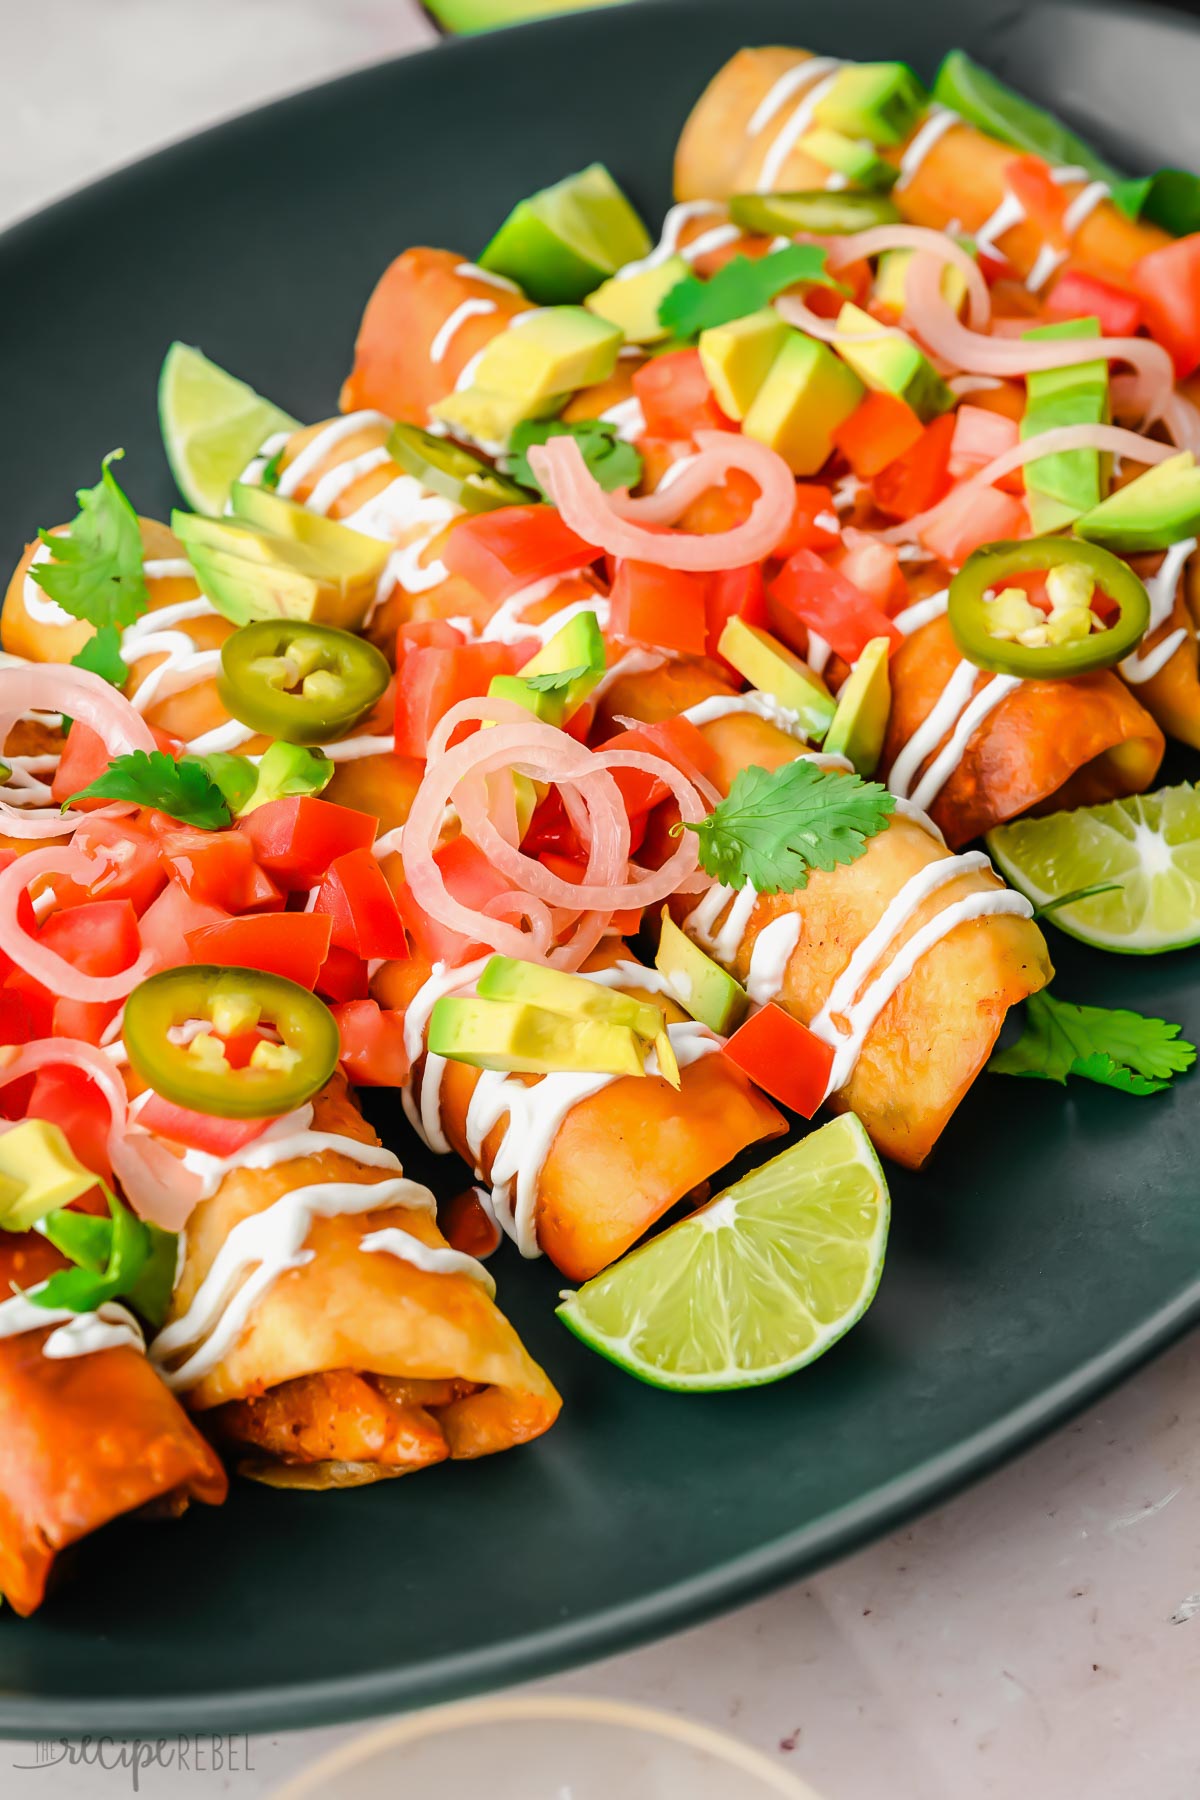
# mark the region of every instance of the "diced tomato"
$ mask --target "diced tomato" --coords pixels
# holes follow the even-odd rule
[[[964,484],[939,510],[939,515],[920,533],[922,544],[951,568],[958,568],[974,550],[987,543],[1018,537],[1027,531],[1028,515],[1022,502],[993,488]]]
[[[282,890],[258,863],[250,839],[235,830],[209,831],[179,826],[159,834],[159,856],[169,875],[195,898],[215,903],[234,911],[278,908],[283,904]]]
[[[1178,379],[1184,379],[1200,366],[1200,233],[1194,233],[1152,252],[1137,262],[1132,273],[1132,284],[1142,306],[1144,320],[1154,338],[1171,353]]]
[[[840,525],[834,508],[832,490],[820,484],[798,482],[792,520],[788,530],[773,554],[784,561],[798,549],[805,548],[821,552],[836,548],[841,541]]]
[[[332,943],[369,960],[403,958],[409,954],[403,921],[393,893],[371,849],[362,848],[335,859],[321,882],[310,917],[328,917],[332,926]]]
[[[21,991],[6,984],[0,991],[0,1045],[8,1047],[28,1042],[34,1034],[28,1006]],[[7,1100],[8,1090],[0,1087],[0,1105]]]
[[[832,434],[834,444],[842,452],[854,473],[862,479],[869,480],[915,445],[922,435],[924,427],[919,417],[903,399],[884,391],[869,392],[856,409]]]
[[[409,1060],[404,1041],[404,1016],[402,1012],[381,1009],[373,999],[360,999],[333,1006],[331,1010],[338,1025],[341,1042],[340,1063],[348,1079],[355,1085],[400,1087],[409,1075]]]
[[[159,835],[148,816],[131,814],[117,818],[90,817],[77,828],[72,844],[96,859],[101,872],[88,888],[68,878],[56,877],[53,884],[58,907],[68,908],[99,899],[129,899],[138,913],[142,913],[164,886],[168,876],[159,856]]]
[[[833,1063],[833,1047],[772,1001],[748,1018],[724,1044],[722,1053],[770,1096],[805,1118],[811,1118],[822,1102]]]
[[[434,728],[451,708],[464,700],[485,696],[493,676],[517,672],[521,647],[500,642],[487,641],[449,646],[427,645],[407,649],[398,667],[395,688],[395,750],[402,755],[424,759]]]
[[[330,950],[318,974],[315,991],[329,1003],[366,999],[369,994],[369,977],[366,961],[350,951],[335,945]]]
[[[703,656],[706,643],[706,600],[707,576],[627,559],[619,559],[611,595],[609,628],[615,636],[664,649],[676,656]]]
[[[140,923],[142,945],[154,954],[156,970],[179,966],[192,960],[187,933],[228,919],[230,915],[226,909],[209,901],[194,898],[179,883],[171,882],[142,915]]]
[[[719,406],[703,369],[698,350],[684,349],[653,357],[639,367],[632,376],[633,392],[641,404],[647,435],[667,439],[690,439],[698,431],[737,428]]]
[[[536,806],[521,841],[521,850],[527,855],[540,859],[546,851],[580,863],[586,863],[586,853],[580,838],[568,816],[559,791],[552,788]]]
[[[524,587],[554,575],[586,568],[600,553],[571,531],[554,509],[544,504],[505,507],[459,518],[448,533],[440,554],[450,573],[470,582],[485,599],[500,603]]]
[[[62,804],[105,772],[109,766],[111,758],[103,739],[82,721],[72,721],[51,786],[52,799],[58,804]],[[110,803],[98,798],[81,800],[76,810],[85,811]]]
[[[883,612],[891,613],[904,607],[908,602],[908,589],[898,551],[895,547],[866,532],[847,526],[844,546],[829,559],[833,567],[857,588]]]
[[[261,1135],[275,1120],[268,1118],[238,1119],[206,1114],[178,1105],[153,1092],[137,1109],[136,1122],[152,1133],[217,1157],[234,1156]]]
[[[332,919],[315,911],[246,916],[199,927],[186,935],[193,962],[254,969],[286,978],[312,990],[331,945]],[[371,856],[370,850],[359,853]]]
[[[1004,166],[1004,179],[1008,190],[1020,203],[1027,218],[1037,226],[1042,237],[1052,243],[1062,245],[1067,243],[1063,220],[1069,201],[1062,185],[1055,181],[1049,164],[1042,158],[1027,153],[1015,158]]]
[[[37,1071],[24,1112],[25,1116],[51,1121],[62,1129],[76,1157],[89,1169],[105,1180],[110,1180],[112,1173],[108,1149],[111,1115],[109,1106],[98,1086],[79,1069],[69,1065],[49,1065]]]
[[[630,727],[608,739],[600,748],[604,751],[624,750],[652,756],[669,763],[691,780],[701,777],[710,781],[715,780],[719,766],[715,752],[693,722],[681,716],[672,719]],[[631,820],[647,813],[668,797],[670,790],[661,779],[647,770],[617,767],[611,771],[619,789]]]
[[[447,621],[439,619],[406,621],[398,629],[396,649],[397,661],[401,660],[409,649],[421,647],[454,647],[470,641],[462,631]]]
[[[317,884],[334,858],[373,843],[379,820],[372,815],[309,795],[276,800],[254,809],[239,820],[236,829],[250,841],[258,862],[283,889],[303,892]]]
[[[561,879],[574,885],[582,883],[586,867],[579,862],[551,852],[543,852],[539,859],[547,870]],[[613,928],[622,936],[635,934],[640,928],[643,908],[631,908],[612,913],[610,922]]]
[[[709,577],[705,593],[706,632],[704,654],[731,669],[718,654],[718,646],[722,631],[731,618],[740,616],[746,623],[766,629],[767,622],[765,592],[761,564],[755,563],[738,568],[717,572]]]
[[[451,1247],[481,1260],[497,1250],[502,1237],[501,1230],[480,1199],[481,1189],[470,1187],[452,1198],[439,1208],[439,1226]]]
[[[1015,446],[1019,439],[1019,428],[1016,422],[1002,414],[982,407],[964,403],[956,411],[948,470],[956,478],[973,474]],[[1013,472],[1023,493],[1023,476],[1019,470]]]
[[[483,852],[466,837],[460,836],[439,847],[433,859],[451,896],[465,907],[480,910],[493,898],[513,891],[513,885],[495,869]],[[416,949],[430,962],[442,961],[452,965],[467,960],[482,948],[476,941],[432,918],[415,900],[405,883],[397,892],[396,898],[405,925]]]
[[[1044,311],[1050,321],[1063,321],[1094,317],[1099,321],[1101,332],[1106,337],[1134,336],[1142,324],[1142,306],[1139,297],[1127,289],[1082,271],[1068,268],[1059,277],[1046,299]]]
[[[792,613],[808,630],[817,632],[845,662],[853,663],[871,638],[886,636],[895,648],[903,641],[900,633],[889,618],[845,575],[833,569],[812,551],[802,550],[795,553],[771,585],[772,599]]]
[[[948,492],[951,482],[948,466],[956,418],[952,412],[940,416],[924,429],[921,437],[913,447],[877,475],[871,484],[873,497],[880,510],[898,519],[908,519],[936,504]]]
[[[141,952],[138,918],[131,903],[127,900],[99,901],[51,913],[37,932],[37,941],[86,975],[101,977],[115,975],[132,964]],[[86,1002],[51,996],[53,1006],[52,1033],[96,1044],[118,1009],[119,1002]]]

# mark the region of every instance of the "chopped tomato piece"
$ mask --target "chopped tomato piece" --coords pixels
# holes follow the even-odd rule
[[[812,551],[797,551],[771,585],[772,599],[792,613],[808,630],[817,632],[847,663],[854,663],[872,637],[888,637],[895,649],[903,641],[900,633],[888,616],[842,573],[831,568]]]
[[[920,534],[922,543],[952,569],[959,567],[973,551],[984,544],[1019,537],[1027,532],[1028,517],[1024,503],[991,487],[978,488],[965,483],[939,510],[939,516]]]
[[[404,1016],[402,1012],[382,1009],[372,999],[357,999],[331,1008],[338,1025],[341,1041],[340,1063],[347,1077],[354,1085],[401,1086],[408,1077],[409,1060],[404,1041]]]
[[[126,899],[95,902],[51,913],[37,931],[37,941],[85,974],[98,977],[114,975],[133,964],[141,950],[138,920],[132,904]],[[119,1002],[87,1002],[51,996],[53,1034],[99,1044],[100,1036],[118,1010]],[[12,979],[13,985],[37,985],[20,970]]]
[[[21,991],[6,985],[0,991],[0,1044],[6,1047],[28,1042],[34,1034],[28,1006]],[[24,1084],[16,1083],[7,1088],[0,1088],[0,1110],[6,1108],[12,1091]],[[6,1111],[3,1116],[13,1116]]]
[[[1069,201],[1062,185],[1055,181],[1049,164],[1042,158],[1027,153],[1015,158],[1004,167],[1004,180],[1009,191],[1020,203],[1027,218],[1037,226],[1043,238],[1055,244],[1066,245],[1066,236],[1063,221]]]
[[[903,399],[882,390],[869,393],[856,409],[832,434],[835,446],[842,452],[854,473],[862,479],[869,480],[912,448],[922,436],[924,428],[919,417]]]
[[[80,721],[73,721],[67,735],[60,760],[51,785],[52,799],[61,805],[107,770],[111,759],[103,738]],[[98,798],[82,800],[75,810],[87,811],[110,803]]]
[[[819,484],[798,482],[792,520],[788,530],[774,554],[784,560],[799,549],[806,548],[822,552],[836,548],[841,541],[841,528],[834,507],[832,489]]]
[[[978,406],[964,403],[957,409],[948,468],[954,478],[975,474],[989,463],[1014,447],[1019,440],[1019,428],[1016,421],[1000,413]],[[1023,473],[1017,469],[1012,475],[1018,485],[1015,491],[1024,492]],[[1011,478],[1004,478],[1006,487]]]
[[[704,599],[706,627],[704,654],[730,668],[718,655],[718,644],[724,627],[733,616],[741,617],[745,622],[765,629],[767,625],[766,600],[761,564],[756,563],[739,568],[717,572],[709,577]]]
[[[310,917],[328,917],[332,926],[332,943],[367,959],[407,957],[408,948],[403,921],[393,893],[371,849],[362,848],[335,859],[320,884]]]
[[[312,990],[329,951],[332,935],[332,919],[315,911],[302,913],[289,912],[234,918],[199,927],[186,935],[193,962],[255,969],[280,976]]]
[[[451,708],[464,700],[485,696],[493,676],[516,672],[523,647],[488,641],[447,646],[431,645],[407,648],[398,667],[395,690],[395,750],[401,755],[425,758],[434,728]]]
[[[51,1121],[62,1129],[74,1153],[83,1164],[103,1179],[110,1180],[112,1172],[108,1146],[111,1118],[110,1108],[99,1088],[82,1070],[69,1065],[49,1065],[37,1071],[30,1096],[24,1110],[24,1116]]]
[[[379,820],[372,815],[308,795],[275,800],[253,810],[238,821],[237,830],[245,834],[260,865],[287,891],[304,891],[316,886],[335,857],[373,843]]]
[[[955,414],[947,412],[925,427],[919,440],[905,454],[888,465],[872,482],[872,495],[880,510],[896,518],[908,519],[933,506],[948,492],[951,482],[948,465],[955,426]]]
[[[720,767],[715,752],[693,722],[681,716],[672,719],[630,727],[608,739],[600,748],[605,751],[625,750],[655,757],[672,765],[692,781],[698,777],[714,781]],[[668,796],[671,791],[663,781],[651,772],[633,768],[617,768],[611,771],[620,791],[631,820],[650,811]]]
[[[146,815],[131,814],[118,818],[89,817],[76,831],[72,844],[97,860],[98,875],[87,889],[68,878],[56,877],[53,884],[59,907],[71,907],[98,899],[129,899],[138,913],[142,913],[164,886],[168,876],[159,855],[159,835]]]
[[[156,970],[178,966],[193,960],[188,941],[188,934],[205,926],[229,919],[230,915],[226,909],[209,901],[193,897],[179,884],[172,881],[152,903],[140,919],[140,934],[143,946],[154,953]]]
[[[585,871],[584,864],[552,852],[543,852],[539,859],[544,867],[564,881],[574,884],[582,882]],[[643,908],[631,908],[612,913],[610,921],[613,929],[623,936],[635,933],[640,927]]]
[[[366,961],[350,951],[335,945],[330,950],[319,972],[315,991],[328,1002],[335,1003],[365,999],[369,994],[369,977]]]
[[[434,854],[434,861],[451,896],[465,907],[480,910],[493,898],[513,891],[512,884],[495,869],[483,852],[467,838],[460,836],[441,846]],[[452,965],[467,960],[483,948],[478,942],[432,918],[415,900],[405,883],[397,892],[397,901],[404,922],[416,948],[429,962],[442,961]]]
[[[584,568],[596,559],[599,552],[571,531],[554,509],[546,505],[530,504],[465,515],[457,520],[448,534],[440,554],[450,573],[470,582],[485,599],[499,603],[523,588],[548,577]]]
[[[811,1118],[824,1098],[835,1055],[831,1046],[772,1001],[748,1018],[723,1045],[723,1054],[777,1101],[806,1118]]]
[[[719,406],[703,369],[698,349],[683,349],[653,357],[638,368],[631,377],[634,393],[641,404],[647,435],[667,439],[684,439],[693,437],[697,431],[737,428]]]
[[[161,832],[159,839],[159,856],[168,873],[196,898],[210,901],[236,911],[282,906],[282,890],[257,862],[251,842],[235,830],[209,831],[180,826]]]
[[[707,576],[627,559],[618,560],[611,596],[609,628],[615,636],[664,649],[676,656],[703,656],[707,638],[706,609]]]
[[[1134,336],[1142,324],[1142,305],[1137,295],[1127,289],[1082,271],[1067,268],[1057,280],[1045,302],[1045,314],[1052,322],[1096,317],[1103,336],[1110,337]]]
[[[234,1156],[257,1138],[275,1121],[269,1118],[237,1119],[202,1113],[176,1104],[151,1091],[148,1097],[137,1107],[136,1122],[148,1131],[186,1146],[217,1157]]]
[[[1132,273],[1133,287],[1142,304],[1143,317],[1153,337],[1167,349],[1173,359],[1177,377],[1182,380],[1200,367],[1200,233],[1193,233],[1146,255],[1136,264]]]
[[[890,613],[908,604],[908,589],[897,548],[868,533],[848,525],[846,529],[844,546],[829,559],[834,567],[883,612]]]

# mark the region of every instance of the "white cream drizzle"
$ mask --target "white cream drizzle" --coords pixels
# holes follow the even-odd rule
[[[935,102],[930,108],[926,118],[906,147],[900,159],[898,178],[893,191],[898,193],[911,183],[925,159],[948,130],[962,122],[959,114]]]
[[[304,504],[306,510],[326,517],[331,508],[344,492],[363,476],[392,461],[387,448],[381,444],[333,466],[316,483]]]
[[[401,1259],[426,1272],[464,1275],[482,1285],[491,1298],[495,1298],[496,1286],[494,1279],[475,1257],[448,1247],[431,1246],[399,1227],[388,1227],[365,1235],[360,1242],[360,1250],[369,1253],[386,1253]]]
[[[837,60],[825,58],[812,58],[800,67],[807,71],[809,79],[799,103],[781,127],[765,155],[757,185],[758,192],[771,192],[789,155],[798,141],[810,127],[817,106],[836,83],[842,66]]]
[[[814,674],[822,676],[832,654],[832,647],[823,636],[810,627],[808,633],[807,662]]]
[[[475,295],[462,301],[441,324],[430,345],[429,356],[432,363],[437,366],[444,360],[453,339],[460,327],[473,317],[490,315],[498,310],[496,301]]]
[[[999,251],[997,239],[1026,220],[1026,211],[1018,197],[1006,190],[999,204],[990,216],[974,234],[976,245],[980,251],[996,255],[1004,254]]]
[[[1073,238],[1097,206],[1110,197],[1111,189],[1105,181],[1095,180],[1087,185],[1071,200],[1063,214],[1062,225],[1067,235]],[[1071,169],[1056,172],[1054,179],[1075,178],[1079,172]]]
[[[277,1119],[258,1137],[230,1156],[222,1157],[191,1147],[186,1149],[182,1159],[183,1168],[198,1179],[201,1199],[211,1198],[229,1173],[244,1169],[255,1171],[269,1170],[285,1162],[326,1153],[335,1153],[369,1167],[401,1172],[401,1163],[394,1153],[384,1147],[340,1134],[311,1129],[314,1110],[310,1103],[302,1107]]]
[[[801,936],[802,922],[799,912],[785,912],[770,921],[757,935],[752,946],[749,967],[744,985],[752,1003],[762,1007],[775,998],[783,986],[789,962]]]
[[[919,808],[927,811],[962,760],[971,736],[998,705],[1021,684],[1020,678],[1009,675],[993,675],[978,693],[972,693],[979,670],[965,659],[958,664],[936,704],[900,752],[886,780],[892,793],[912,799]],[[919,780],[915,779],[921,764],[932,755],[932,761]],[[938,754],[932,754],[944,736],[947,740]]]
[[[681,249],[679,240],[684,227],[693,219],[720,214],[725,209],[719,202],[711,200],[694,200],[673,205],[665,215],[659,241],[644,257],[627,263],[618,272],[618,278],[625,279],[657,267],[674,255],[686,255],[687,251]]]
[[[404,1046],[410,1065],[415,1065],[424,1048],[425,1034],[434,1005],[439,998],[472,987],[489,959],[485,956],[453,969],[440,961],[433,964],[430,975],[409,1002],[404,1018]],[[440,1094],[446,1059],[430,1051],[425,1057],[421,1075],[419,1104],[414,1098],[411,1083],[401,1089],[401,1101],[406,1117],[428,1148],[439,1154],[449,1154],[452,1148],[442,1128]]]
[[[556,574],[533,583],[513,594],[496,609],[479,634],[481,640],[514,643],[536,637],[543,645],[573,618],[587,612],[593,612],[602,631],[608,624],[610,604],[607,598],[597,595],[569,603],[539,623],[527,622],[524,616],[528,609],[552,597],[567,576]]]
[[[645,433],[645,418],[640,400],[635,396],[614,404],[599,414],[601,420],[612,424],[616,427],[615,436],[627,442],[633,442]]]
[[[427,491],[413,475],[403,474],[341,522],[349,528],[382,541],[396,543],[402,536],[410,539],[393,550],[381,577],[374,603],[377,607],[398,584],[406,593],[418,594],[446,580],[449,570],[437,557],[427,563],[421,561],[431,541],[460,515],[462,509],[449,499]]]
[[[371,409],[365,409],[341,416],[327,423],[304,447],[280,475],[276,488],[277,493],[285,497],[293,496],[297,488],[315,472],[333,449],[346,438],[367,427],[381,425],[390,430],[391,422],[384,414]]]
[[[1151,603],[1146,638],[1168,621],[1173,611],[1178,585],[1188,561],[1197,548],[1197,539],[1193,536],[1169,547],[1158,570],[1144,583]],[[1187,627],[1180,627],[1151,649],[1133,653],[1119,664],[1120,672],[1127,682],[1139,686],[1161,671],[1188,637]]]
[[[27,1334],[49,1326],[56,1327],[44,1341],[41,1354],[52,1360],[69,1359],[124,1345],[143,1352],[145,1347],[142,1331],[133,1315],[118,1302],[103,1302],[95,1311],[82,1313],[40,1306],[28,1296],[40,1292],[47,1284],[41,1283],[0,1303],[0,1339]]]
[[[893,623],[903,635],[909,635],[933,620],[947,614],[949,589],[944,589],[910,605],[893,617]]]
[[[508,278],[469,262],[462,262],[455,266],[454,274],[476,280],[505,292],[520,293],[518,285]]]
[[[789,735],[804,740],[805,734],[798,714],[783,706],[766,694],[752,688],[744,693],[729,695],[713,695],[685,709],[680,716],[700,727],[727,716],[738,714],[751,714],[767,721]]]

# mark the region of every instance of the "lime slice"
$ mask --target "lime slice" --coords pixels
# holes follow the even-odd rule
[[[885,1176],[863,1126],[848,1113],[810,1135],[579,1289],[565,1294],[557,1316],[591,1348],[651,1385],[682,1391],[709,1391],[752,1386],[779,1379],[814,1361],[859,1320],[874,1296],[883,1266],[890,1207]]]
[[[1120,883],[1118,889],[1054,909],[1051,918],[1058,927],[1093,947],[1128,954],[1154,954],[1200,942],[1200,791],[1190,783],[1109,803],[1022,821],[992,830],[986,840],[991,856],[1006,879],[1040,907],[1060,896],[1107,882]]]
[[[518,203],[478,259],[480,266],[516,282],[538,306],[579,302],[626,263],[645,256],[652,246],[643,222],[606,168],[597,162]]]
[[[179,489],[192,509],[216,515],[223,510],[232,485],[261,447],[274,434],[296,430],[297,421],[206,358],[198,349],[176,341],[167,352],[160,374],[158,392],[160,428],[168,460]]]

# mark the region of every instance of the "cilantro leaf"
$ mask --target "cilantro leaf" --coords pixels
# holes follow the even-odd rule
[[[115,758],[104,773],[69,798],[65,805],[84,797],[129,801],[165,812],[173,819],[202,828],[215,830],[230,825],[230,808],[223,794],[199,760],[185,757],[177,762],[163,751],[137,751]]]
[[[766,307],[778,294],[799,283],[817,284],[848,292],[826,269],[826,251],[818,246],[793,244],[756,259],[737,255],[707,281],[691,273],[670,289],[659,305],[658,319],[680,339],[687,340],[703,330],[735,320]]]
[[[118,689],[123,689],[129,672],[121,653],[122,632],[116,625],[102,625],[71,659],[73,665],[95,673]]]
[[[575,681],[591,673],[589,665],[581,664],[561,671],[548,671],[523,677],[525,683],[532,691],[548,693],[566,690]]]
[[[1046,901],[1034,909],[1033,918],[1038,919],[1050,916],[1062,908],[1074,905],[1086,899],[1117,891],[1124,885],[1120,882],[1110,881],[1093,884],[1070,891]]]
[[[259,479],[259,485],[273,492],[277,487],[280,476],[282,459],[287,446],[283,445],[266,461]]]
[[[822,769],[810,761],[798,760],[771,772],[755,765],[738,771],[729,794],[703,822],[685,825],[700,837],[700,861],[706,872],[727,885],[739,888],[749,881],[759,893],[791,892],[806,887],[810,869],[829,870],[856,860],[865,852],[866,840],[882,829],[894,807],[894,798],[881,784],[864,782],[860,777]]]
[[[1042,990],[1027,1000],[1023,1032],[1015,1043],[993,1055],[987,1066],[992,1072],[1050,1080],[1065,1084],[1070,1074],[1140,1096],[1168,1088],[1173,1076],[1188,1069],[1196,1061],[1196,1047],[1179,1037],[1181,1026],[1121,1009],[1109,1009],[1065,1002]]]
[[[596,419],[570,422],[558,420],[527,421],[517,425],[510,438],[504,472],[520,484],[546,497],[528,462],[528,449],[558,435],[571,435],[579,445],[587,467],[605,491],[636,486],[642,474],[642,458],[636,449],[617,435],[617,425],[611,420]]]
[[[160,1326],[168,1309],[175,1273],[177,1236],[135,1216],[102,1182],[111,1215],[106,1219],[63,1208],[50,1211],[39,1223],[38,1230],[76,1265],[56,1272],[37,1290],[26,1296],[40,1306],[86,1313],[118,1297],[128,1300],[151,1325]]]
[[[40,541],[51,550],[51,560],[32,564],[29,574],[48,596],[73,617],[99,626],[128,626],[146,610],[149,602],[144,576],[142,539],[137,515],[112,473],[110,464],[125,454],[117,449],[104,458],[101,480],[94,488],[77,491],[80,512],[65,533],[53,534],[39,530]]]

